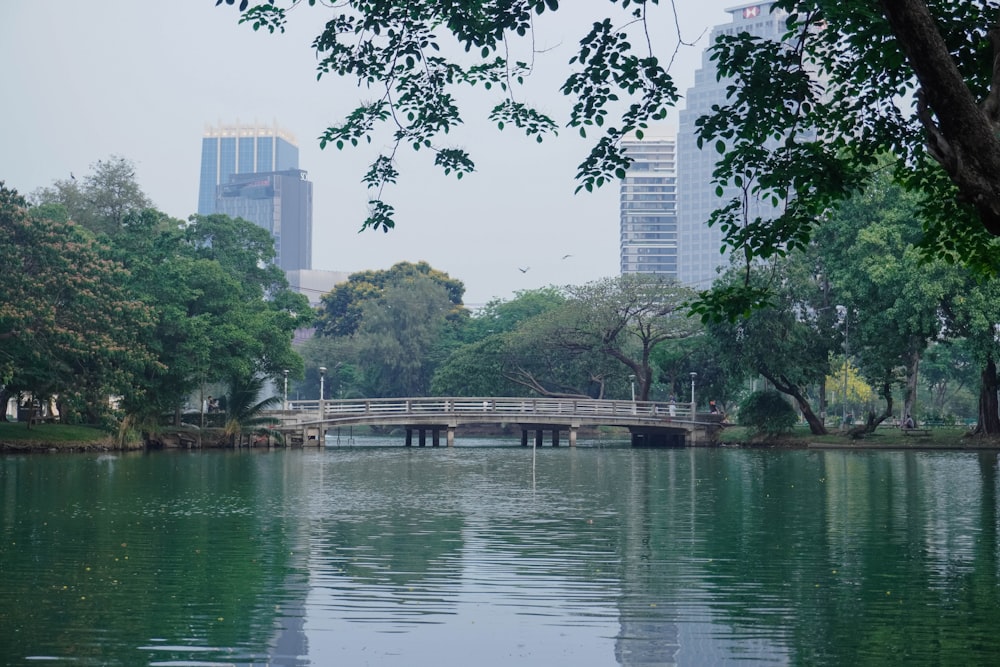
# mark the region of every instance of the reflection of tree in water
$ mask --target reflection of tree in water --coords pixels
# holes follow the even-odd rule
[[[377,512],[350,520],[335,520],[324,527],[324,538],[329,544],[326,552],[319,555],[330,558],[330,565],[341,570],[343,574],[360,583],[373,584],[390,584],[401,588],[412,587],[433,579],[436,587],[442,579],[456,581],[461,577],[460,566],[445,566],[448,562],[455,564],[459,561],[462,548],[463,517],[455,513],[440,513],[432,508],[414,507],[401,507],[391,512]]]
[[[699,456],[694,479],[677,479],[678,495],[660,493],[659,510],[651,504],[650,515],[668,517],[671,525],[650,532],[657,561],[686,560],[700,564],[697,579],[712,623],[728,625],[726,635],[745,638],[774,660],[784,653],[792,663],[885,664],[906,655],[919,655],[922,662],[976,662],[995,652],[1000,644],[982,645],[998,622],[995,527],[995,489],[995,474],[975,474],[970,460],[950,456],[947,460],[914,453],[793,453],[776,457],[772,452],[719,453]],[[671,578],[653,574],[650,591],[670,599],[674,592],[662,588]],[[690,525],[677,524],[677,515],[687,496],[691,497]],[[980,521],[992,525],[971,542],[969,528]],[[981,518],[968,511],[982,501]],[[680,609],[680,620],[694,610]]]
[[[251,457],[239,461],[209,454],[189,457],[146,456],[84,457],[73,460],[34,458],[22,465],[5,467],[6,511],[0,518],[0,563],[4,563],[4,594],[0,603],[0,619],[7,631],[0,633],[0,655],[10,659],[39,654],[62,656],[98,664],[148,664],[152,659],[181,661],[210,656],[203,647],[228,647],[228,655],[266,656],[275,624],[276,609],[284,601],[292,542],[281,514],[248,510],[267,496],[275,480],[262,479]],[[18,516],[18,507],[32,507],[33,517]]]

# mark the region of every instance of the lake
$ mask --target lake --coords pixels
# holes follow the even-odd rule
[[[634,449],[621,442],[581,440],[579,447],[520,447],[517,441],[459,439],[455,448],[401,447],[401,439],[331,437],[324,449],[8,455],[0,458],[0,656],[4,664],[141,665],[477,665],[943,665],[995,664],[1000,654],[1000,555],[997,536],[998,460],[995,452],[708,449]]]

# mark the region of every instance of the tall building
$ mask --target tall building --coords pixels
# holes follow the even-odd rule
[[[287,272],[311,269],[312,245],[312,216],[313,194],[312,183],[306,179],[306,171],[291,169],[284,171],[233,174],[229,178],[229,182],[218,187],[214,212],[249,221],[269,231],[274,239],[277,265]]]
[[[311,255],[313,191],[304,171],[299,169],[299,149],[292,135],[276,126],[236,125],[207,127],[203,138],[198,213],[204,215],[220,213],[245,219],[269,231],[274,239],[278,266],[286,271],[311,270]]]
[[[722,246],[722,231],[717,227],[710,227],[706,224],[712,212],[739,192],[734,188],[727,189],[720,198],[712,181],[712,173],[719,155],[713,145],[701,150],[697,144],[695,120],[711,111],[712,105],[726,103],[726,88],[732,79],[717,80],[717,64],[711,60],[707,49],[702,56],[702,65],[696,72],[694,85],[687,90],[685,108],[679,113],[679,130],[677,140],[678,186],[678,279],[684,284],[700,289],[707,289],[716,277],[718,268],[728,264],[728,256],[719,253]],[[779,40],[785,31],[786,11],[771,11],[772,1],[766,1],[736,6],[727,10],[731,16],[731,22],[714,27],[708,44],[714,44],[718,35],[745,32],[767,39]],[[750,202],[749,216],[768,216],[773,208],[762,202]]]
[[[621,274],[644,273],[661,275],[676,278],[678,266],[676,170],[675,165],[675,140],[671,137],[647,137],[643,139],[628,138],[621,143],[632,162],[620,187],[620,247]]]
[[[233,174],[275,172],[299,168],[299,150],[294,136],[276,126],[245,125],[235,124],[231,125],[208,126],[203,137],[198,212],[203,215],[214,213],[218,186],[227,184]]]

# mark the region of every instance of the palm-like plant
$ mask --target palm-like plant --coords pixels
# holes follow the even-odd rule
[[[255,374],[249,376],[241,375],[233,376],[230,380],[226,403],[226,421],[223,437],[228,438],[231,446],[235,446],[244,431],[254,429],[265,432],[271,432],[270,427],[279,422],[260,413],[282,400],[277,396],[271,396],[258,401],[267,379]]]

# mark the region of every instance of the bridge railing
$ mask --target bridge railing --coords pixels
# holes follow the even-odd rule
[[[323,419],[360,416],[385,417],[407,415],[443,414],[521,416],[534,414],[555,415],[572,415],[602,417],[645,417],[661,419],[672,417],[687,419],[691,417],[690,404],[660,402],[583,399],[466,397],[428,397],[421,398],[345,399],[323,401]],[[295,400],[287,402],[289,411],[319,414],[320,400]]]

